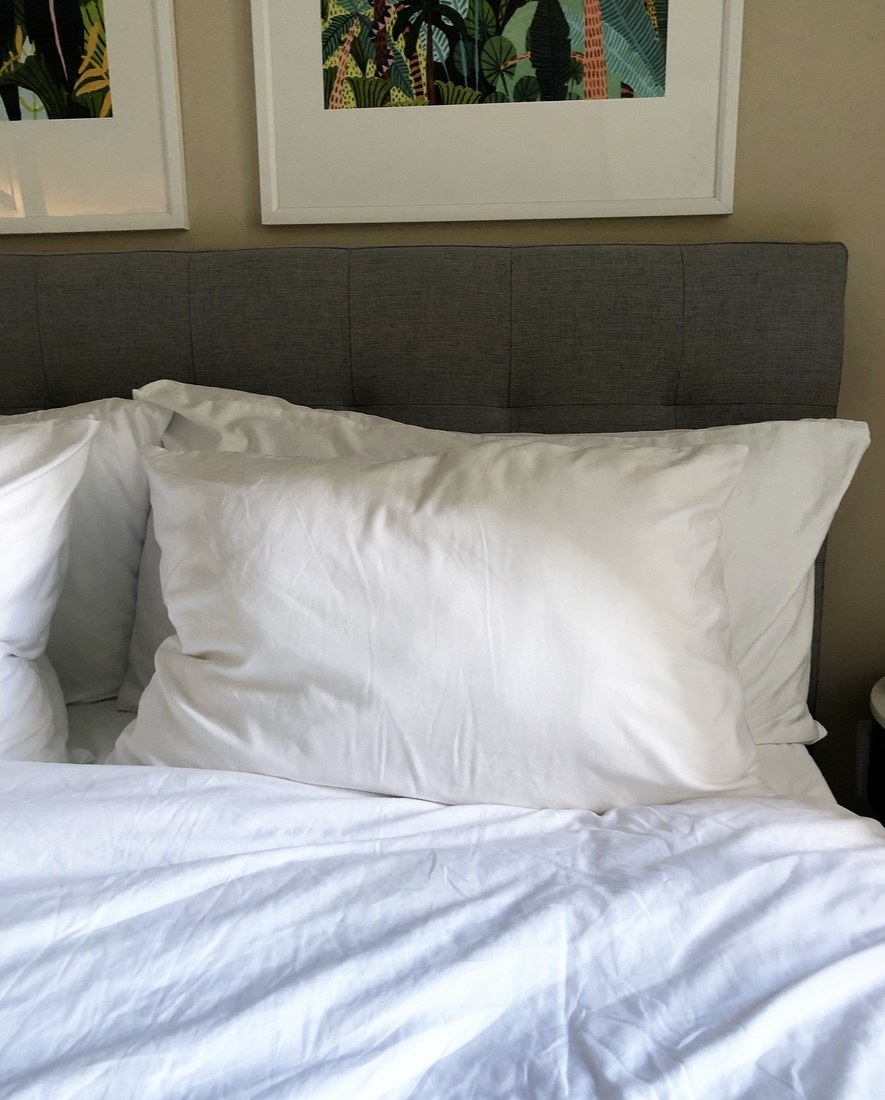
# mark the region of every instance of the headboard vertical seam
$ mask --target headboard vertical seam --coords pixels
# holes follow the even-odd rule
[[[195,254],[191,253],[188,258],[186,273],[187,312],[188,322],[188,335],[190,355],[191,379],[195,383],[199,381],[197,374],[197,360],[195,342],[193,278],[193,271]]]
[[[849,258],[846,246],[838,243],[834,246],[840,250],[843,260],[841,275],[841,308],[838,315],[839,337],[837,344],[837,354],[836,389],[831,416],[838,416],[839,403],[841,391],[842,377],[842,368],[844,364],[845,342],[845,315],[844,302],[848,287],[849,269],[848,271]]]
[[[676,384],[673,399],[673,421],[674,427],[680,427],[678,411],[681,401],[686,351],[686,263],[685,246],[680,244],[679,249],[681,280],[681,307],[680,330],[680,344]]]
[[[514,291],[514,250],[512,246],[508,252],[509,265],[508,306],[508,368],[507,391],[507,415],[508,431],[513,431],[513,402],[512,398],[514,366],[514,313],[513,309]]]
[[[46,357],[44,339],[43,315],[40,288],[43,263],[43,257],[38,257],[35,264],[34,287],[34,299],[37,322],[37,329],[40,358],[40,367],[44,385],[45,403],[47,407],[54,403],[50,388],[50,384],[46,366]]]
[[[356,383],[354,357],[354,334],[352,298],[353,292],[353,278],[352,269],[353,249],[347,249],[347,317],[346,321],[347,325],[348,368],[350,379],[351,393],[350,406],[356,410],[357,404]]]

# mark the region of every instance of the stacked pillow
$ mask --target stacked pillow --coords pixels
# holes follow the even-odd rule
[[[109,398],[62,408],[0,418],[0,425],[56,424],[87,419],[94,421],[95,435],[85,472],[72,501],[69,563],[53,618],[47,653],[59,677],[66,703],[85,703],[117,698],[127,669],[128,651],[135,615],[137,581],[149,509],[148,483],[140,456],[141,447],[159,444],[172,413],[154,404],[117,398]]]
[[[134,705],[149,675],[150,658],[161,638],[156,677],[111,761],[242,768],[341,786],[453,801],[495,801],[594,808],[755,787],[751,734],[758,743],[812,742],[822,734],[807,710],[814,558],[869,438],[865,425],[833,420],[596,436],[476,436],[427,430],[357,414],[300,408],[277,399],[160,381],[134,395],[174,415],[163,442],[174,453],[147,455],[170,625],[149,538],[143,561],[131,661],[120,702]],[[672,631],[670,660],[662,641]]]
[[[71,432],[89,431],[90,445],[72,462],[58,465],[54,478],[63,470],[80,472],[70,488],[70,505],[52,529],[52,538],[29,534],[3,515],[3,545],[16,547],[24,561],[33,548],[34,560],[45,564],[40,599],[33,603],[34,619],[25,619],[32,633],[26,652],[40,654],[33,663],[43,682],[43,698],[54,701],[52,731],[15,738],[17,758],[64,760],[67,728],[64,704],[81,704],[117,698],[126,670],[135,614],[137,582],[149,508],[148,485],[140,454],[142,446],[158,444],[172,414],[156,405],[113,398],[57,409],[0,417],[0,431],[6,439],[31,440],[66,440]],[[42,636],[43,625],[48,626],[48,640]],[[31,485],[35,490],[43,482],[38,478]],[[42,621],[48,611],[52,623]],[[15,652],[7,646],[7,658]],[[41,713],[49,713],[41,702]]]
[[[90,444],[99,425],[82,419],[34,425],[0,425],[0,666],[0,759],[57,761],[65,759],[63,705],[55,673],[44,657],[50,623],[64,575],[72,499],[86,468]]]

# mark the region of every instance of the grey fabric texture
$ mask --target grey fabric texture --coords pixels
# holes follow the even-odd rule
[[[138,386],[162,377],[278,395],[299,404],[352,409],[433,427],[458,430],[567,432],[645,430],[835,415],[840,379],[847,252],[839,243],[752,243],[693,245],[423,246],[369,248],[282,248],[205,252],[147,252],[0,256],[0,326],[4,334],[0,413],[130,394]]]
[[[275,394],[302,404],[359,409],[442,427],[482,430],[598,430],[654,428],[834,414],[839,383],[846,252],[840,244],[752,244],[695,245],[425,246],[353,249],[285,248],[208,252],[144,252],[0,257],[0,321],[5,337],[0,412],[128,393],[158,376]]]

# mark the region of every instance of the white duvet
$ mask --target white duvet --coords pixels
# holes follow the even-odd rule
[[[620,810],[604,815],[491,807],[453,807],[330,791],[249,775],[166,769],[4,763],[0,787],[0,1096],[47,1100],[251,1098],[477,1100],[610,1100],[780,1100],[786,1098],[877,1100],[885,1095],[885,831],[851,814],[775,799],[706,799],[667,807]]]

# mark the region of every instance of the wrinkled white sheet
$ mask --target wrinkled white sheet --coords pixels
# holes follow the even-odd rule
[[[715,799],[596,815],[493,807],[453,807],[328,791],[256,776],[186,770],[5,763],[0,783],[0,1096],[46,1100],[255,1098],[509,1100],[702,1100],[861,1099],[885,1096],[885,829],[844,812],[772,799]]]

